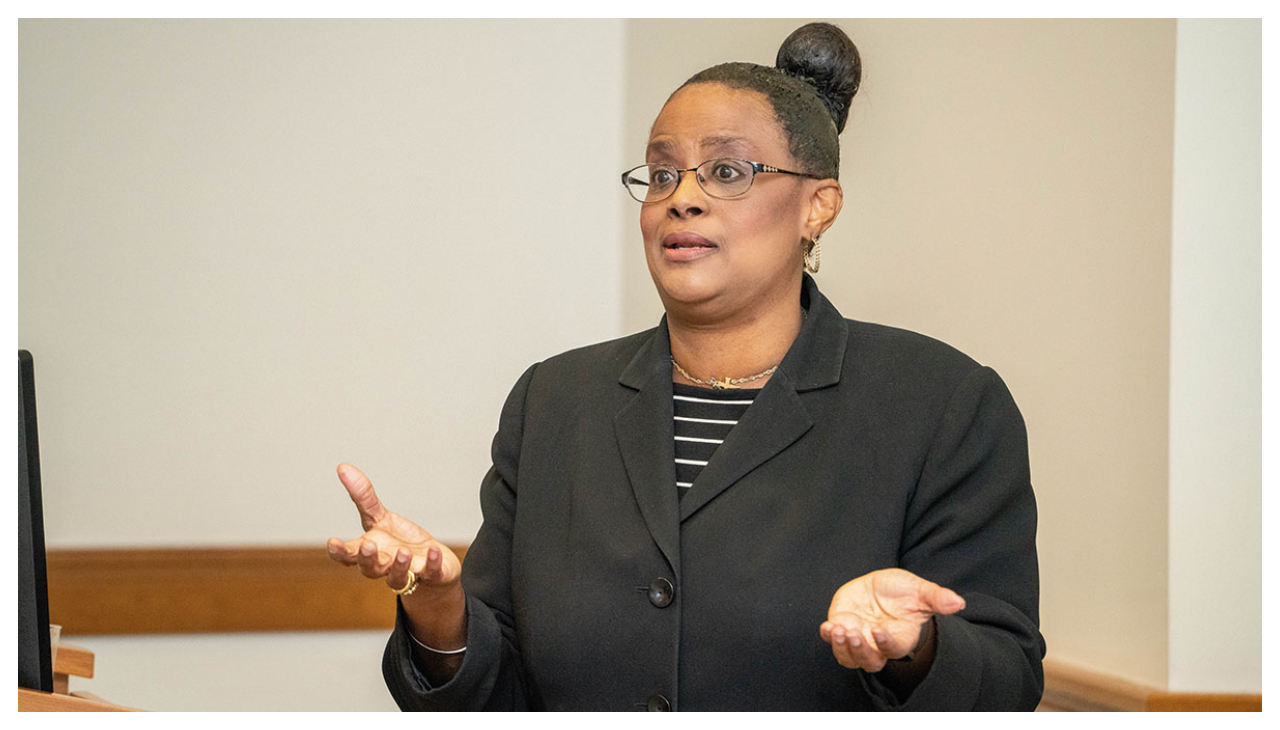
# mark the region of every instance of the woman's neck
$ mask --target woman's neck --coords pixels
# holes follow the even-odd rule
[[[768,306],[713,321],[701,321],[680,316],[678,311],[668,311],[668,325],[672,357],[693,378],[709,382],[712,377],[718,382],[753,377],[779,364],[800,331],[804,313],[797,293]],[[737,384],[743,388],[761,388],[771,376],[765,375],[749,382]],[[673,382],[696,384],[673,367]]]

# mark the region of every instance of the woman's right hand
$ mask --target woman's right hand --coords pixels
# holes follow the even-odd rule
[[[359,511],[364,534],[349,541],[332,536],[326,545],[331,559],[348,566],[358,566],[365,577],[384,580],[393,589],[403,588],[408,582],[410,572],[417,574],[418,585],[413,594],[414,604],[434,593],[451,593],[460,589],[461,562],[454,553],[417,524],[387,509],[379,499],[368,477],[355,467],[344,463],[337,467],[338,476]]]

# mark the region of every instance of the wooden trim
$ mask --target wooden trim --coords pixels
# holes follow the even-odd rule
[[[295,548],[48,550],[47,565],[51,622],[62,625],[62,635],[127,634],[388,629],[394,624],[395,599],[384,583],[363,578],[358,571],[332,562],[323,546]],[[467,548],[459,546],[451,548],[462,557]]]
[[[136,710],[104,702],[99,698],[83,692],[84,696],[74,696],[46,693],[19,687],[18,692],[18,712],[132,712]]]
[[[1143,711],[1146,706],[1146,699],[1155,689],[1149,686],[1046,658],[1043,663],[1045,679],[1045,687],[1040,709],[1059,711]]]
[[[1045,689],[1039,710],[1045,711],[1262,711],[1262,699],[1260,694],[1173,693],[1111,675],[1083,668],[1063,662],[1044,659]]]
[[[1222,694],[1154,692],[1148,698],[1146,711],[1161,712],[1262,712],[1262,694]]]

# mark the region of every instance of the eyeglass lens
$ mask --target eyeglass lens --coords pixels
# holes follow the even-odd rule
[[[728,198],[740,196],[750,189],[754,175],[754,170],[749,162],[735,159],[715,159],[703,163],[694,171],[698,182],[706,193],[715,197]],[[628,173],[626,183],[631,196],[640,202],[654,202],[662,200],[674,193],[680,183],[682,173],[677,172],[675,167],[669,165],[649,164],[636,168]]]

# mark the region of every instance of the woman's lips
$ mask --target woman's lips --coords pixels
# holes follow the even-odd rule
[[[666,260],[674,262],[687,262],[710,255],[718,251],[718,247],[713,243],[700,235],[689,232],[670,233],[663,238],[663,255]]]

